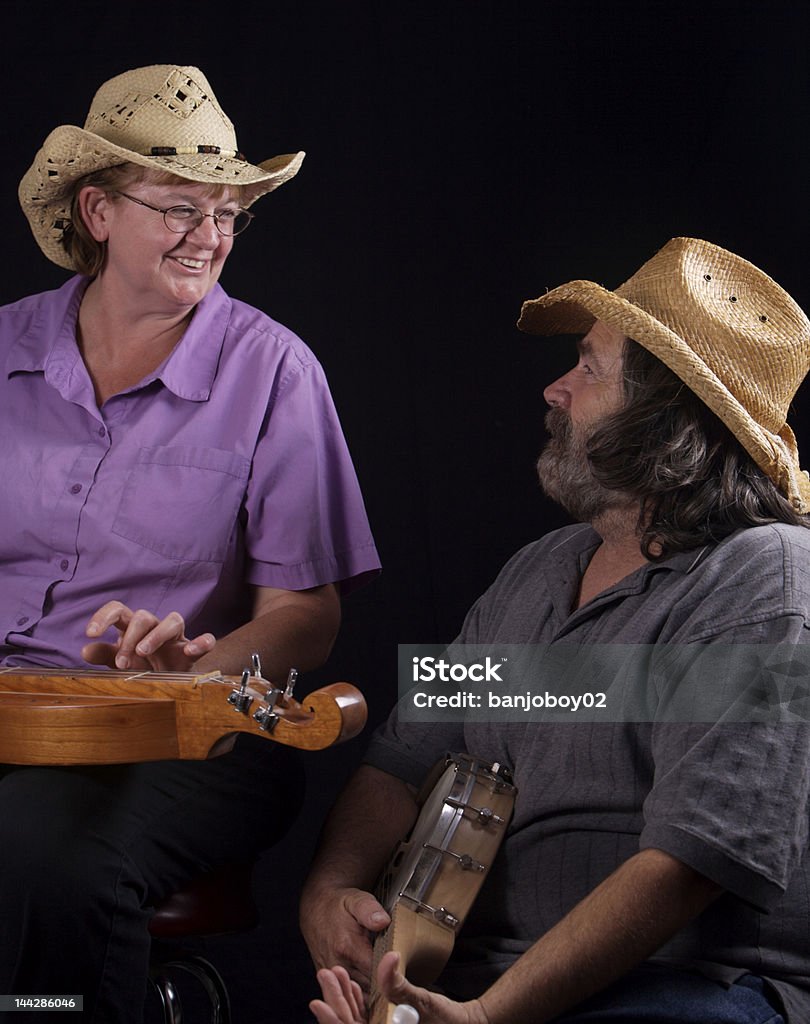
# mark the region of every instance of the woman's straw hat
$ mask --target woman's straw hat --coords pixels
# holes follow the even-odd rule
[[[63,268],[75,269],[60,240],[70,222],[70,203],[74,182],[87,174],[128,162],[173,173],[190,181],[243,186],[245,206],[292,178],[301,166],[305,153],[278,156],[254,166],[239,152],[233,125],[221,108],[204,74],[194,66],[154,65],[125,72],[102,85],[93,100],[83,128],[63,124],[50,133],[19,186],[19,198],[34,235],[45,255]]]
[[[518,327],[528,333],[547,335],[587,332],[597,319],[617,329],[658,357],[722,420],[758,464],[801,513],[810,512],[810,478],[800,468],[795,436],[785,421],[790,404],[810,365],[810,322],[795,301],[767,275],[747,261],[711,243],[691,238],[674,238],[613,293],[591,281],[572,281],[523,304]]]

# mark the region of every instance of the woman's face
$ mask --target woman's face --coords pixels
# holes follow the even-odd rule
[[[204,217],[199,226],[182,234],[168,230],[161,213],[138,204],[123,196],[101,193],[90,205],[91,231],[107,241],[107,255],[99,278],[116,286],[116,294],[129,298],[147,312],[164,313],[186,313],[205,297],[217,281],[233,245],[233,238],[220,234],[211,216]],[[142,181],[123,187],[123,192],[136,199],[162,209],[180,205],[195,206],[206,215],[240,206],[238,190],[227,187],[212,196],[210,186],[188,182],[158,184]]]

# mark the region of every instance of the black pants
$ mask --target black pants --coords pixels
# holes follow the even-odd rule
[[[269,741],[242,735],[231,753],[204,762],[170,761],[107,767],[0,767],[0,993],[11,995],[82,994],[85,1014],[66,1018],[101,1024],[141,1024],[149,959],[148,922],[154,907],[204,869],[264,850],[284,834],[297,812],[303,796],[302,773],[296,753]],[[13,1021],[53,1023],[53,1013],[0,1014],[0,1024]]]

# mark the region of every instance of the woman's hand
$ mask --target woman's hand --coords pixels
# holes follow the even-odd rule
[[[214,648],[217,639],[208,632],[190,640],[185,635],[185,621],[179,613],[173,612],[161,620],[154,614],[143,609],[133,611],[119,601],[109,601],[95,612],[86,626],[86,635],[91,638],[101,636],[110,628],[118,629],[120,635],[115,643],[99,641],[89,643],[83,647],[81,655],[87,662],[122,670],[169,672],[184,672],[189,670],[197,660]]]
[[[377,975],[379,990],[390,1003],[411,1006],[418,1014],[419,1024],[490,1024],[478,1000],[462,1003],[453,1001],[442,995],[410,984],[399,970],[399,953],[389,952],[381,959]],[[368,1020],[361,988],[342,967],[320,970],[317,976],[324,999],[310,1002],[310,1008],[320,1024],[365,1024]]]

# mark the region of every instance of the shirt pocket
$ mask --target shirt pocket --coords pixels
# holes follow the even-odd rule
[[[115,534],[173,560],[188,561],[223,562],[227,551],[229,539],[235,529],[250,470],[250,460],[228,451],[197,446],[175,445],[141,448],[134,466],[127,477],[112,527]]]

